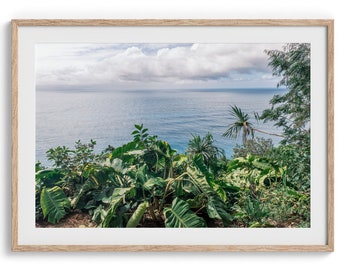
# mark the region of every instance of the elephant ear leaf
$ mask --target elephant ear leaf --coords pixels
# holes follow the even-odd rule
[[[202,227],[206,227],[206,224],[203,218],[199,217],[194,213],[190,210],[190,208],[189,204],[182,200],[177,197],[173,200],[171,208],[164,208],[165,224],[166,227],[181,228]]]
[[[42,192],[41,193],[40,202],[44,218],[48,217],[48,222],[55,224],[59,222],[61,218],[65,216],[68,213],[66,212],[70,207],[70,203],[64,192],[60,187],[56,186],[55,186],[51,188],[43,188]]]

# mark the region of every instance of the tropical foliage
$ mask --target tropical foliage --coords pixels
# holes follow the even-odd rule
[[[247,141],[247,136],[250,135],[254,138],[254,134],[253,123],[249,122],[249,116],[248,114],[243,112],[240,108],[234,105],[230,107],[229,113],[233,118],[233,123],[232,123],[228,126],[226,131],[222,134],[222,136],[233,139],[237,138],[240,133],[242,134],[242,140],[244,145]]]
[[[281,142],[281,144],[272,154],[272,158],[276,159],[287,167],[286,178],[286,182],[300,190],[310,191],[310,97],[310,44],[306,43],[287,44],[282,50],[265,51],[269,57],[269,65],[272,69],[275,76],[280,76],[281,80],[279,81],[278,86],[285,86],[289,91],[283,95],[275,95],[270,102],[271,108],[263,111],[260,118],[266,121],[272,121],[275,125],[283,130],[284,137]]]
[[[261,118],[267,121],[274,121],[275,126],[282,128],[284,133],[284,138],[281,143],[292,143],[310,147],[309,146],[310,122],[310,44],[303,43],[289,44],[285,46],[283,50],[277,50],[267,51],[269,58],[269,65],[273,71],[273,75],[282,77],[277,86],[286,86],[289,90],[285,95],[275,95],[269,103],[273,106],[262,113]]]
[[[54,165],[52,169],[39,170],[36,174],[37,185],[42,186],[36,191],[41,203],[36,207],[41,207],[44,218],[48,217],[49,222],[56,223],[70,211],[87,211],[99,227],[134,227],[152,223],[155,226],[178,227],[204,227],[215,222],[227,225],[232,221],[226,195],[229,186],[225,183],[221,184],[214,177],[205,163],[202,153],[191,153],[190,157],[173,150],[167,142],[158,140],[156,136],[149,136],[143,125],[137,125],[132,133],[134,137],[132,141],[111,151],[104,152],[100,154],[94,154],[93,149],[95,142],[88,144],[76,143],[74,151],[64,146],[48,150],[48,156]],[[60,160],[61,155],[69,164]],[[52,184],[52,188],[46,189]]]
[[[54,166],[47,169],[37,165],[36,182],[36,200],[37,220],[47,219],[48,222],[55,224],[68,214],[79,210],[89,214],[98,227],[177,227],[181,228],[192,227],[257,227],[301,225],[307,225],[308,206],[303,212],[301,206],[308,200],[308,191],[299,192],[298,186],[287,186],[285,179],[288,170],[274,159],[252,155],[241,157],[228,161],[221,153],[207,163],[201,151],[179,154],[167,143],[154,136],[147,135],[142,142],[135,138],[130,142],[120,147],[98,154],[94,154],[95,141],[85,145],[77,141],[73,150],[66,147],[59,147],[48,150],[48,155]],[[282,207],[282,200],[273,200],[280,195],[289,204]],[[62,155],[70,164],[59,161]],[[143,126],[136,125],[133,135]],[[278,212],[274,206],[279,206],[282,211]],[[215,166],[214,161],[225,166]]]
[[[260,156],[264,157],[268,157],[273,150],[274,150],[274,146],[272,141],[271,139],[267,139],[260,137],[255,137],[254,139],[248,140],[245,144],[241,145],[236,144],[236,145],[233,150],[234,154],[233,155],[234,158],[241,157],[245,157],[248,155]]]
[[[288,92],[282,96],[274,96],[271,102],[272,107],[261,114],[254,113],[256,120],[272,121],[283,130],[281,144],[275,147],[270,140],[256,137],[254,132],[261,132],[251,121],[251,117],[240,108],[234,105],[230,107],[229,116],[233,119],[223,135],[231,140],[242,135],[243,146],[235,145],[233,159],[228,160],[221,149],[215,146],[213,137],[209,132],[205,136],[192,135],[185,153],[179,153],[167,142],[150,133],[143,124],[136,124],[131,134],[131,141],[116,148],[110,146],[101,153],[95,152],[96,141],[85,144],[77,140],[73,149],[63,146],[47,150],[47,157],[51,164],[50,168],[43,167],[40,163],[36,163],[36,221],[56,224],[71,213],[78,212],[87,213],[98,227],[174,227],[178,228],[207,227],[310,227],[310,155],[309,144],[310,136],[309,121],[310,117],[309,44],[289,44],[281,51],[268,51],[269,62],[274,74],[282,77],[279,85],[287,86]]]

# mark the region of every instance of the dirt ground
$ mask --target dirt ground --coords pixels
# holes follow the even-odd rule
[[[97,226],[97,224],[96,223],[91,221],[91,216],[85,213],[69,213],[65,218],[61,219],[59,223],[57,224],[53,224],[46,222],[48,221],[44,221],[37,223],[36,222],[36,227],[43,228],[93,228]]]

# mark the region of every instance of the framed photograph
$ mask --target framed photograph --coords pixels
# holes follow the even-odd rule
[[[334,251],[334,179],[333,61],[333,20],[12,20],[12,251],[19,251],[235,251]]]

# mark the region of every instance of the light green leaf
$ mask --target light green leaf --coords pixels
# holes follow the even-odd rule
[[[139,223],[148,206],[148,202],[146,201],[139,204],[139,205],[129,220],[126,226],[127,227],[136,227]]]

